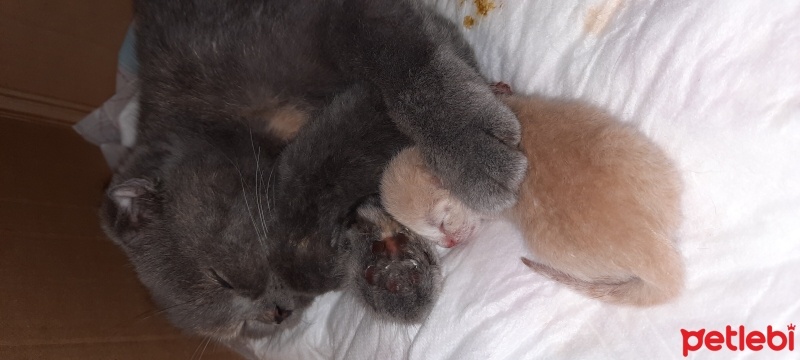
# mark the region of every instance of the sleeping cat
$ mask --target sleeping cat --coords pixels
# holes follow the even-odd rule
[[[298,320],[298,315],[318,294],[352,285],[378,313],[409,322],[423,318],[435,297],[439,271],[426,243],[408,234],[384,230],[392,223],[363,196],[376,192],[380,171],[398,146],[412,141],[421,148],[427,162],[461,200],[487,212],[511,206],[525,167],[525,157],[514,148],[519,140],[519,126],[511,110],[495,99],[474,67],[471,51],[452,26],[413,2],[392,0],[175,0],[171,1],[138,0],[134,2],[141,91],[137,141],[110,183],[100,216],[106,233],[123,248],[163,313],[177,326],[189,332],[228,342],[265,336]],[[338,156],[336,149],[314,147],[327,136],[311,125],[320,124],[330,135],[342,130],[324,123],[352,114],[350,130],[357,130],[357,121],[389,120],[398,143],[379,142],[369,149],[376,161],[345,163],[369,176],[326,177],[325,156]],[[308,136],[301,131],[287,149],[282,127],[263,124],[299,114],[308,116]],[[342,193],[314,192],[316,187],[346,178]],[[366,83],[370,96],[349,93],[357,83]],[[386,123],[376,123],[380,132]]]
[[[530,167],[521,187],[518,204],[502,215],[520,228],[536,260],[522,259],[525,264],[536,271],[568,285],[588,295],[608,302],[641,306],[653,305],[670,300],[680,292],[683,282],[682,259],[673,242],[681,218],[679,205],[681,182],[673,164],[658,147],[633,128],[618,121],[599,109],[574,101],[549,100],[538,97],[507,96],[502,98],[518,116],[523,132],[521,147],[529,159]],[[382,201],[389,213],[413,231],[442,246],[451,247],[469,237],[482,222],[496,216],[474,210],[452,195],[424,162],[418,149],[411,147],[393,159],[383,176],[381,188]]]

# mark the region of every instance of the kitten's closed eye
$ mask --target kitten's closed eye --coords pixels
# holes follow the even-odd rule
[[[234,289],[234,287],[220,275],[212,268],[209,268],[208,271],[211,278],[224,288],[229,289]]]

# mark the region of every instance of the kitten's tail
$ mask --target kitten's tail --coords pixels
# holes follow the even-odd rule
[[[558,270],[539,263],[534,262],[526,258],[521,258],[522,262],[533,270],[552,279],[571,287],[588,296],[606,302],[624,305],[643,307],[657,305],[670,301],[679,295],[683,289],[684,277],[683,261],[676,249],[672,248],[664,252],[665,256],[639,270],[633,278],[620,282],[611,281],[607,282],[598,281],[592,282],[578,279]],[[663,245],[671,247],[668,243]]]

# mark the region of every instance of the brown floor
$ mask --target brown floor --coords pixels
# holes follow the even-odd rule
[[[123,254],[103,234],[98,225],[97,210],[109,173],[98,149],[84,141],[67,126],[27,122],[0,118],[0,359],[197,359],[202,349],[202,339],[183,336],[157,314]],[[212,343],[204,351],[201,359],[236,359],[228,351]]]

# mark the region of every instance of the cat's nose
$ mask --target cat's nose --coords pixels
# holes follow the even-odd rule
[[[281,308],[277,306],[276,307],[274,311],[274,317],[273,317],[276,324],[279,324],[289,317],[292,313],[292,310],[284,309]]]

